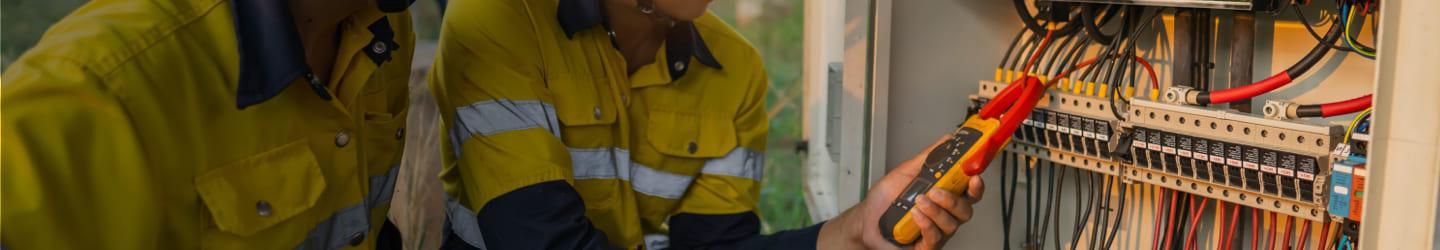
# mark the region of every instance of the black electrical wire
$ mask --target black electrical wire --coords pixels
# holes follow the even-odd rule
[[[1086,73],[1092,74],[1091,77],[1099,77],[1100,72],[1109,72],[1115,63],[1125,64],[1122,62],[1118,62],[1112,58],[1119,49],[1130,36],[1112,40],[1107,46],[1105,50],[1100,55],[1102,61],[1099,62],[1101,67],[1092,68],[1094,71]],[[1118,120],[1124,121],[1125,117],[1119,110],[1121,106],[1116,104],[1116,99],[1120,99],[1120,95],[1124,92],[1122,88],[1108,81],[1108,76],[1106,82],[1111,93],[1107,98],[1111,106],[1110,110],[1113,116]],[[1127,12],[1125,20],[1122,26],[1122,30],[1128,30],[1133,20],[1134,8],[1127,8]]]
[[[1019,168],[1023,169],[1025,173],[1026,186],[1025,213],[1024,242],[1021,247],[1028,247],[1032,239],[1033,226],[1034,188],[1034,171],[1029,168],[1026,162],[1022,161],[1019,165]]]
[[[1012,54],[1017,45],[1028,29],[1022,28],[1016,34],[1007,48],[1006,52],[1002,58],[997,68],[1007,68],[1006,65],[1010,60]]]
[[[1106,16],[1102,17],[1101,24],[1096,24],[1097,12],[1100,6],[1096,5],[1083,7],[1081,9],[1081,18],[1079,21],[1084,24],[1082,25],[1095,41],[1102,44],[1110,44],[1116,36],[1124,37],[1124,28],[1116,34],[1104,34],[1099,27],[1109,19],[1117,15],[1119,5],[1111,5],[1107,7]]]
[[[1071,46],[1071,43],[1075,40],[1075,36],[1066,36],[1060,44],[1059,46],[1051,46],[1049,55],[1046,64],[1038,70],[1039,74],[1048,76],[1055,75],[1053,66],[1058,59],[1062,57],[1061,55],[1064,53],[1066,48]]]
[[[1134,63],[1129,59],[1135,56],[1134,54],[1141,34],[1160,16],[1164,14],[1164,8],[1157,10],[1147,19],[1138,24],[1140,26],[1124,40],[1130,40],[1128,45],[1124,50],[1124,54],[1120,58],[1125,62],[1131,63],[1121,63],[1124,65],[1130,65]],[[1128,100],[1118,97],[1123,91],[1113,86],[1111,87],[1112,94],[1108,97],[1110,102],[1112,115],[1121,120],[1125,120],[1124,116],[1116,102],[1116,99],[1120,99],[1128,104]],[[1144,10],[1137,9],[1137,13]],[[1112,76],[1116,72],[1111,72]]]
[[[1024,61],[1033,54],[1033,51],[1029,51],[1032,45],[1038,46],[1039,40],[1038,36],[1030,36],[1022,46],[1019,54],[1014,59],[1013,57],[1010,66],[1006,68],[1011,71],[1020,71],[1023,66]]]
[[[1071,168],[1064,167],[1060,167],[1060,178],[1058,184],[1058,188],[1052,194],[1052,199],[1053,209],[1049,212],[1055,214],[1054,220],[1050,222],[1054,225],[1052,232],[1054,237],[1054,248],[1058,250],[1060,246],[1060,236],[1059,232],[1060,228],[1059,221],[1061,216],[1060,214],[1061,204],[1063,204],[1063,200],[1060,193],[1063,193],[1067,177],[1067,174]],[[1043,241],[1045,237],[1051,235],[1047,233],[1043,233],[1041,241],[1042,243],[1039,249],[1044,249],[1044,245]],[[1052,169],[1055,168],[1053,161],[1049,163]],[[1049,217],[1047,213],[1047,218]]]
[[[1325,40],[1318,44],[1298,62],[1290,67],[1284,72],[1292,79],[1297,78],[1319,62],[1329,52],[1329,48],[1343,33],[1342,25],[1332,25],[1331,31],[1326,35]]]
[[[1072,68],[1079,60],[1080,54],[1085,50],[1092,39],[1088,35],[1084,35],[1078,43],[1074,44],[1061,62],[1061,66],[1055,69],[1052,75],[1062,73],[1066,70]]]
[[[1040,221],[1040,229],[1038,232],[1039,236],[1036,242],[1038,246],[1036,249],[1044,249],[1045,240],[1049,229],[1049,223],[1052,212],[1057,197],[1055,190],[1056,183],[1055,176],[1055,166],[1047,162],[1042,162],[1042,165],[1047,166],[1047,193],[1045,206],[1043,215]]]
[[[1044,34],[1048,31],[1046,27],[1048,25],[1042,25],[1035,20],[1034,16],[1030,14],[1027,6],[1024,0],[1013,0],[1017,13],[1022,21],[1028,29],[1037,34]],[[1080,28],[1073,19],[1061,28],[1055,30],[1053,34],[1056,36],[1064,36],[1072,34]]]
[[[1011,225],[1013,213],[1015,193],[1016,179],[1018,172],[1012,176],[1009,173],[1011,169],[1011,153],[1002,153],[1002,158],[1000,163],[1001,173],[1000,183],[1002,214],[1002,223],[1004,242],[1004,249],[1010,249],[1010,241]],[[1007,193],[1007,183],[1010,187]]]
[[[1374,48],[1361,43],[1360,39],[1356,38],[1354,33],[1362,33],[1364,28],[1365,28],[1364,21],[1368,15],[1368,12],[1363,12],[1358,15],[1360,15],[1360,19],[1362,23],[1358,26],[1358,30],[1354,31],[1353,33],[1349,32],[1345,32],[1346,39],[1350,39],[1348,44],[1354,46],[1363,51],[1371,52],[1378,51]],[[1346,25],[1354,25],[1352,22],[1351,24],[1348,16],[1346,17],[1341,17],[1348,19],[1343,22]]]
[[[1078,223],[1076,223],[1073,232],[1072,230],[1071,250],[1075,250],[1078,246],[1079,240],[1089,222],[1090,215],[1095,204],[1095,173],[1091,172],[1087,172],[1085,176],[1088,188],[1086,194],[1086,205],[1080,208],[1080,204],[1077,199],[1077,218]],[[1083,188],[1077,188],[1077,198],[1080,191]]]
[[[1110,188],[1113,183],[1108,177],[1103,180],[1104,187],[1101,191],[1100,203],[1098,205],[1096,212],[1101,212],[1096,214],[1095,221],[1092,225],[1092,232],[1088,245],[1088,249],[1095,250],[1097,246],[1096,242],[1102,239],[1101,236],[1106,234],[1100,230],[1108,229],[1109,215],[1108,211],[1097,210],[1101,207],[1108,209],[1111,195]]]
[[[1123,219],[1128,201],[1128,185],[1124,184],[1119,185],[1120,191],[1120,203],[1113,227],[1110,232],[1105,242],[1105,249],[1109,249],[1112,245],[1116,236]]]

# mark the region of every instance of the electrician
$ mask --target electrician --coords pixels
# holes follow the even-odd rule
[[[757,211],[768,122],[765,97],[768,81],[758,51],[719,18],[706,12],[707,0],[496,0],[492,1],[453,1],[447,9],[430,84],[442,113],[444,158],[443,180],[448,194],[445,248],[536,249],[651,248],[752,248],[768,246],[783,249],[824,248],[890,245],[877,234],[879,215],[918,170],[919,159],[905,164],[871,189],[872,198],[825,224],[760,237]],[[939,191],[922,209],[930,213],[924,244],[937,247],[959,224],[969,219],[971,205],[983,190],[977,180],[968,198]]]
[[[398,230],[385,219],[402,150],[409,70],[414,46],[407,0],[184,0],[164,1],[118,0],[89,2],[53,26],[35,47],[8,68],[4,75],[3,109],[3,238],[0,243],[9,249],[275,249],[398,248]]]

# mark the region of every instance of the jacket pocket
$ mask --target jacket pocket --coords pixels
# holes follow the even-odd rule
[[[671,156],[694,158],[711,158],[724,156],[737,145],[737,136],[734,123],[730,116],[714,112],[697,112],[658,110],[650,110],[645,134],[648,142],[659,153]]]
[[[211,215],[216,226],[222,231],[243,236],[249,236],[285,221],[314,207],[327,185],[315,157],[304,140],[300,140],[205,173],[195,179],[196,189]]]

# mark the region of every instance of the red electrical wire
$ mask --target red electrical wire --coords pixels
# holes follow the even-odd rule
[[[1202,215],[1205,209],[1208,204],[1209,199],[1201,197],[1200,196],[1201,202],[1197,208],[1192,200],[1191,204],[1192,212],[1190,222],[1190,226],[1186,238],[1186,243],[1187,245],[1185,249],[1192,249],[1196,248],[1194,238],[1196,232],[1196,228],[1199,223],[1200,216]]]
[[[1047,88],[1053,85],[1059,81],[1059,79],[1065,78],[1074,71],[1091,65],[1096,62],[1099,58],[1091,58],[1077,64],[1071,68],[1052,78],[1047,83]],[[1150,62],[1142,57],[1136,56],[1135,55],[1134,60],[1140,63],[1146,70],[1150,78],[1150,81],[1152,88],[1157,89],[1159,88],[1157,76]]]
[[[1276,222],[1278,219],[1273,211],[1269,213],[1269,220],[1267,229],[1267,250],[1273,250],[1276,241],[1275,238],[1276,231],[1275,233]]]
[[[1340,31],[1343,25],[1332,25],[1329,31],[1321,41],[1296,63],[1289,68],[1257,82],[1245,86],[1210,92],[1201,92],[1192,103],[1197,104],[1222,104],[1251,98],[1274,90],[1293,82],[1294,78],[1304,74],[1326,56],[1331,49],[1332,45],[1326,43],[1331,43],[1344,33]]]
[[[1323,117],[1328,117],[1352,113],[1361,111],[1372,106],[1372,94],[1368,94],[1363,96],[1339,102],[1321,104],[1320,106],[1321,112]]]
[[[1022,84],[1016,84],[1025,82],[1031,68],[1042,52],[1050,43],[1053,34],[1053,30],[1047,32],[1046,36],[1042,40],[1041,44],[1034,50],[1032,55],[1021,69],[1022,73],[1021,77],[998,93],[992,103],[1010,103],[1020,96],[1013,93],[1017,88],[1023,87]],[[979,114],[981,118],[987,119],[999,116],[1001,111],[1007,110],[1010,106],[1008,105],[987,105],[980,110]]]
[[[1042,40],[1040,46],[1037,47],[1031,58],[1027,60],[1027,62],[1023,68],[1022,66],[1022,77],[1028,75],[1031,68],[1041,55],[1044,50],[1049,44],[1051,40],[1054,30],[1047,30],[1045,37]]]
[[[1231,249],[1232,245],[1233,236],[1238,223],[1239,214],[1242,209],[1239,204],[1234,204],[1229,226],[1226,232],[1223,245],[1224,249]]]
[[[1320,242],[1318,242],[1318,246],[1320,246],[1320,250],[1329,250],[1329,243],[1328,239],[1330,235],[1330,229],[1331,223],[1322,221],[1323,225],[1322,227],[1321,234]]]
[[[1162,235],[1158,232],[1160,232],[1162,223],[1162,215],[1165,208],[1164,203],[1166,196],[1163,187],[1160,193],[1159,191],[1160,197],[1156,204],[1156,209],[1154,212],[1155,216],[1153,229],[1154,237],[1158,237]],[[1152,238],[1152,250],[1158,250],[1160,246],[1159,239]]]
[[[1297,242],[1301,250],[1307,250],[1310,245],[1308,241],[1310,233],[1310,228],[1314,222],[1306,220],[1302,227],[1302,232],[1300,238]]]
[[[1284,71],[1252,84],[1224,90],[1215,91],[1209,93],[1210,98],[1208,103],[1215,104],[1227,103],[1250,98],[1260,95],[1281,87],[1293,81],[1287,72],[1282,72]]]
[[[1215,229],[1217,233],[1221,236],[1217,238],[1216,246],[1220,246],[1222,247],[1217,247],[1214,249],[1223,249],[1223,244],[1225,240],[1223,236],[1224,230],[1226,227],[1225,221],[1222,216],[1224,215],[1226,210],[1223,205],[1222,201],[1217,201],[1217,210],[1214,216],[1219,219],[1218,220],[1221,224]]]
[[[1286,249],[1286,250],[1290,249],[1291,239],[1291,234],[1294,230],[1295,222],[1295,217],[1287,217],[1287,228],[1285,231],[1283,239],[1285,239],[1281,249]]]
[[[1259,242],[1258,228],[1261,223],[1258,218],[1262,215],[1256,208],[1252,208],[1252,214],[1251,219],[1252,217],[1251,232],[1251,250],[1258,250],[1258,240]]]
[[[1175,231],[1173,227],[1174,219],[1175,203],[1178,198],[1174,190],[1171,190],[1171,198],[1169,204],[1169,208],[1167,212],[1167,220],[1165,228],[1165,232],[1163,242],[1163,249],[1173,249],[1170,247],[1171,239],[1171,233]]]

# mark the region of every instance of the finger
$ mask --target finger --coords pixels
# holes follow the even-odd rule
[[[926,197],[920,197],[916,199],[917,201],[916,208],[920,209],[923,214],[927,217],[946,235],[953,234],[960,224],[952,215],[948,213],[946,209],[942,208]]]
[[[984,181],[979,175],[972,177],[968,185],[967,192],[968,198],[972,203],[979,202],[983,198],[984,190]]]
[[[973,213],[972,208],[972,202],[967,198],[959,197],[948,191],[941,189],[933,189],[926,194],[927,201],[931,202],[948,212],[953,218],[957,220],[958,224],[962,224],[968,221]]]
[[[929,217],[920,212],[912,211],[913,220],[919,229],[920,229],[921,237],[917,243],[915,249],[937,249],[939,244],[939,240],[943,239],[944,235],[941,231]]]

